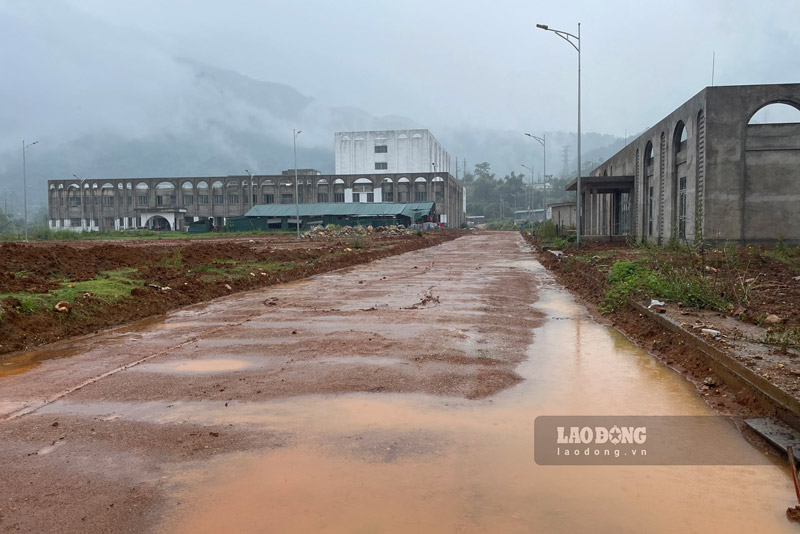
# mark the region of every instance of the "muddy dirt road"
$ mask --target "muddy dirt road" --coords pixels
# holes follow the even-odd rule
[[[711,415],[689,384],[608,328],[592,321],[532,258],[519,234],[484,233],[295,283],[232,296],[110,332],[53,345],[3,361],[0,367],[0,468],[0,530],[36,532],[726,532],[795,532],[783,516],[794,492],[783,467],[766,462],[729,424],[708,437],[708,446],[763,465],[729,466],[538,466],[533,458],[533,420],[539,415]]]

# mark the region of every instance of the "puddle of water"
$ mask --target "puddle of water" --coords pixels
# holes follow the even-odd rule
[[[78,347],[71,349],[61,348],[57,348],[29,351],[4,359],[0,359],[0,378],[22,374],[38,366],[45,361],[71,357],[82,352]]]
[[[330,364],[381,365],[408,365],[411,363],[400,358],[382,357],[372,357],[366,356],[362,357],[358,356],[342,356],[338,357],[326,357],[312,360],[317,363]]]
[[[176,374],[212,374],[239,371],[257,366],[254,362],[247,361],[240,359],[196,359],[194,360],[181,360],[162,363],[148,363],[132,368],[137,371],[146,372]]]
[[[359,394],[330,397],[307,397],[255,404],[235,404],[224,410],[212,403],[186,403],[145,416],[163,422],[189,419],[199,424],[240,423],[258,424],[297,435],[298,445],[267,453],[220,456],[193,471],[176,471],[171,492],[184,504],[162,527],[169,532],[269,531],[274,532],[649,532],[796,532],[783,515],[793,498],[792,483],[779,466],[538,466],[533,459],[533,421],[537,415],[711,415],[711,410],[698,398],[691,385],[612,330],[591,321],[583,309],[560,290],[542,289],[536,308],[551,317],[568,317],[572,320],[548,320],[537,332],[526,361],[516,369],[527,380],[489,399],[477,401],[416,395]],[[706,447],[761,461],[761,453],[745,442],[732,425],[722,425],[705,436]],[[198,471],[206,482],[198,483]]]
[[[213,322],[205,321],[201,322],[195,321],[190,321],[174,322],[166,321],[147,327],[151,330],[171,330],[181,328],[193,328],[197,327],[208,328],[212,328],[226,325],[228,323],[222,322]]]

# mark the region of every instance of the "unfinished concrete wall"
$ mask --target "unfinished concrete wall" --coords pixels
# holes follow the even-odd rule
[[[747,126],[745,161],[745,239],[750,242],[771,240],[779,237],[791,241],[800,240],[800,123],[793,124],[752,124]]]
[[[800,124],[748,125],[754,114],[771,103],[784,103],[800,109],[800,84],[709,87],[704,89],[594,170],[591,175],[633,175],[635,179],[631,229],[639,240],[662,243],[671,238],[693,242],[700,237],[717,241],[760,242],[782,238],[792,243],[800,243],[800,211],[797,207],[800,196]]]
[[[800,210],[791,209],[792,195],[799,194],[800,168],[797,164],[799,139],[797,127],[772,125],[765,127],[747,124],[758,110],[772,103],[787,103],[800,109],[800,84],[764,85],[717,87],[708,88],[706,125],[707,131],[706,204],[705,215],[706,237],[717,240],[747,242],[761,242],[782,238],[794,243],[800,242]]]
[[[635,176],[630,226],[632,235],[642,241],[663,243],[673,237],[693,241],[699,204],[697,179],[699,171],[698,164],[699,150],[704,150],[704,145],[698,142],[698,116],[701,122],[705,106],[705,90],[703,90],[637,138],[616,154],[592,171],[591,176]],[[682,236],[680,222],[681,192],[685,200],[684,223]],[[685,178],[685,189],[681,190],[681,178]],[[702,223],[702,216],[697,219]]]

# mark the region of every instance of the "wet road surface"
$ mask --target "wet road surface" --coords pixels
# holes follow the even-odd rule
[[[0,530],[85,532],[412,532],[795,532],[783,515],[793,496],[791,481],[781,466],[538,466],[533,459],[533,421],[537,415],[711,415],[690,384],[610,329],[596,323],[540,267],[516,233],[474,234],[442,245],[277,288],[230,297],[117,330],[56,345],[0,363],[0,439],[4,484],[0,485]],[[708,446],[759,462],[761,454],[728,425],[708,436]]]

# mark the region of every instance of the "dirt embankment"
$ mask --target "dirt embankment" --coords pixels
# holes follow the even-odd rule
[[[534,238],[525,234],[525,238],[533,247],[538,260],[555,276],[558,281],[581,299],[595,317],[612,325],[636,343],[693,382],[708,404],[721,413],[739,418],[773,414],[774,407],[750,387],[726,382],[711,370],[707,357],[687,342],[685,336],[667,329],[649,316],[627,304],[620,305],[611,312],[601,313],[599,308],[607,303],[607,292],[611,286],[608,279],[609,268],[614,262],[637,258],[640,253],[623,245],[604,243],[588,243],[582,246],[580,253],[571,250],[560,256],[544,250]],[[679,302],[669,302],[660,310],[666,312],[688,332],[697,336],[705,325],[722,333],[718,336],[705,337],[706,342],[727,354],[790,394],[797,396],[800,391],[800,362],[796,361],[796,351],[784,345],[758,344],[756,337],[770,335],[771,329],[756,324],[769,314],[781,314],[782,328],[791,331],[798,322],[800,306],[800,282],[795,289],[785,282],[795,275],[790,267],[762,256],[748,265],[753,277],[758,277],[762,284],[753,284],[749,289],[747,308],[738,307],[728,311],[693,308]],[[720,258],[708,257],[709,272],[720,278],[720,295],[725,298],[726,284],[722,277],[741,278],[742,274],[725,272]],[[739,250],[739,254],[757,257],[752,252]],[[633,295],[634,300],[643,301],[642,295]]]
[[[320,241],[297,241],[289,236],[269,236],[244,239],[203,241],[164,241],[45,243],[26,244],[10,243],[0,245],[0,295],[14,293],[0,300],[0,355],[27,349],[68,337],[80,335],[166,312],[174,308],[208,300],[235,292],[287,282],[405,252],[435,245],[464,235],[458,231],[436,231],[422,234],[390,235],[375,234],[354,239],[333,238]],[[55,290],[101,277],[106,272],[130,268],[127,274],[136,284],[126,296],[110,299],[87,292],[69,304],[69,312],[59,313],[49,305],[44,309],[28,309],[24,298],[46,297]]]

